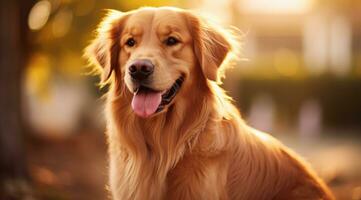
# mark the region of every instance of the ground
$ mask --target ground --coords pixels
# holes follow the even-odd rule
[[[103,134],[97,133],[81,133],[65,139],[45,139],[33,138],[28,142],[27,146],[29,170],[34,183],[35,194],[38,199],[45,200],[96,200],[109,199],[106,187],[107,171],[106,162],[107,164],[106,146]],[[310,155],[310,150],[318,152],[312,152],[312,156],[306,156],[319,173],[323,176],[331,187],[338,200],[361,200],[361,191],[360,167],[360,145],[354,143],[336,142],[339,141],[328,140],[316,145],[314,141],[308,149],[304,145],[300,146],[299,142],[295,142],[291,139],[287,138],[282,140],[303,155]]]
[[[107,175],[106,162],[107,162],[105,141],[102,134],[87,134],[83,133],[66,139],[46,139],[32,139],[32,141],[28,146],[28,155],[29,171],[34,182],[36,195],[39,199],[50,200],[96,200],[107,199],[106,181]]]

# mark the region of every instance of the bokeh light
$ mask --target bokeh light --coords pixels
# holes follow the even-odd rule
[[[43,1],[40,1],[35,4],[30,11],[28,19],[28,25],[31,30],[39,30],[47,23],[51,10],[51,6],[50,2],[46,0],[41,0]]]
[[[70,30],[73,18],[73,14],[71,10],[67,9],[63,8],[65,9],[60,10],[54,17],[52,24],[52,30],[53,36],[57,38],[65,36],[68,32]]]
[[[313,0],[256,0],[258,1],[252,0],[242,0],[240,5],[242,10],[246,12],[261,14],[302,14],[307,12],[311,9],[313,4]]]

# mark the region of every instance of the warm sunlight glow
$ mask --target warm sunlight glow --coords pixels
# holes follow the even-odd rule
[[[231,13],[229,12],[230,2],[229,0],[216,1],[212,0],[206,0],[204,1],[198,1],[200,2],[194,4],[194,10],[195,10],[203,16],[217,23],[226,23],[230,21],[231,19]]]
[[[69,32],[73,18],[73,14],[71,10],[67,9],[64,9],[60,11],[55,15],[52,25],[52,31],[54,36],[59,38],[64,36]]]
[[[242,10],[252,13],[271,14],[300,14],[305,13],[310,10],[313,4],[313,0],[256,0],[258,1],[252,0],[243,0],[241,4],[240,5]]]
[[[38,53],[33,55],[32,55],[29,61],[29,63],[26,69],[26,71],[25,84],[30,94],[35,95],[40,97],[44,100],[47,100],[48,96],[49,82],[50,82],[51,74],[51,63],[48,55]]]
[[[28,25],[31,30],[39,30],[47,23],[50,13],[51,9],[51,5],[49,1],[45,0],[43,0],[38,2],[31,8],[28,19]]]
[[[275,50],[273,64],[276,69],[281,75],[290,77],[296,75],[300,67],[299,59],[297,58],[297,54],[290,50],[286,49],[280,49],[276,51]]]

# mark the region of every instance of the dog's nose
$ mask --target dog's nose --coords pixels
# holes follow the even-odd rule
[[[132,63],[129,68],[129,72],[132,78],[138,81],[141,81],[147,78],[152,74],[154,70],[154,66],[151,61],[144,59],[140,60],[137,60]]]

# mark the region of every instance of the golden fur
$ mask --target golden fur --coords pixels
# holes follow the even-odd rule
[[[99,26],[96,38],[87,48],[85,54],[92,64],[96,65],[102,74],[102,83],[110,82],[110,89],[107,95],[106,112],[110,162],[109,185],[112,196],[115,200],[134,199],[138,200],[155,199],[203,199],[207,200],[226,199],[262,200],[273,199],[334,199],[329,190],[302,159],[269,135],[258,131],[247,126],[229,98],[218,85],[220,69],[226,67],[231,53],[235,50],[232,39],[226,30],[214,26],[190,11],[167,7],[163,8],[142,8],[134,11],[123,13],[111,10]],[[163,111],[145,119],[135,115],[130,106],[134,88],[127,72],[127,67],[131,61],[139,58],[149,58],[155,65],[152,87],[158,90],[166,90],[181,75],[185,77],[183,85],[173,102]],[[165,47],[162,41],[169,35],[174,35],[180,39],[181,43],[171,47]],[[123,44],[131,36],[137,40],[136,46],[131,48]]]

